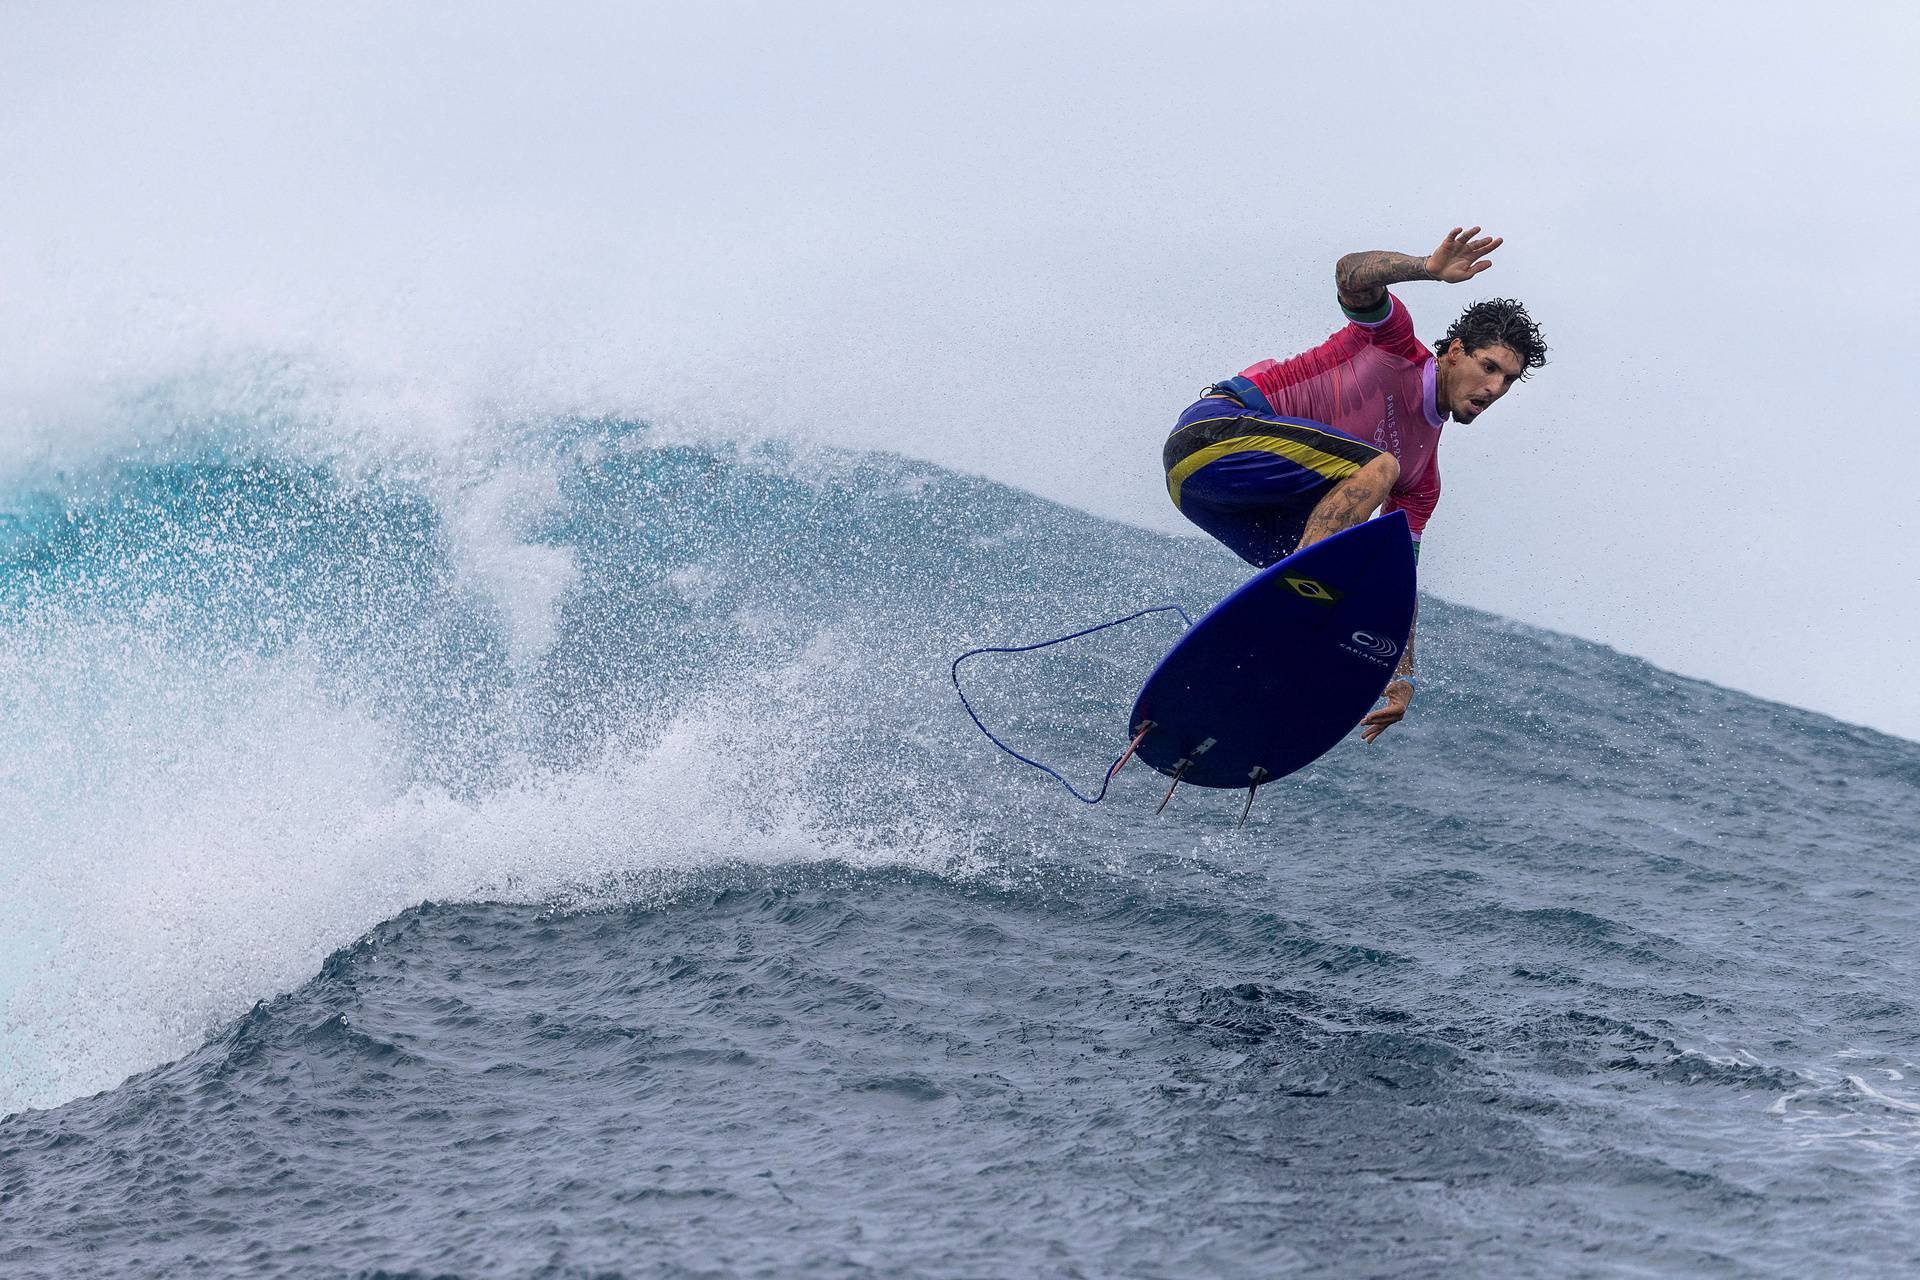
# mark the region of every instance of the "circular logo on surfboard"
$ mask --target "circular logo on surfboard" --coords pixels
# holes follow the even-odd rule
[[[1399,652],[1399,646],[1391,640],[1360,629],[1352,633],[1351,639],[1360,648],[1381,657],[1391,658]]]

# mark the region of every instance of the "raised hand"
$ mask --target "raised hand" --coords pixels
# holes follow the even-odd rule
[[[1430,279],[1451,283],[1462,283],[1493,265],[1486,257],[1503,243],[1502,238],[1489,236],[1476,239],[1482,229],[1477,226],[1463,230],[1458,227],[1452,229],[1426,261],[1426,269]]]

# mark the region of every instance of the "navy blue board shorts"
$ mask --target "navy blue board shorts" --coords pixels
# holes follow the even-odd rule
[[[1181,414],[1162,452],[1169,493],[1176,507],[1192,522],[1254,566],[1266,567],[1295,551],[1313,509],[1332,488],[1380,455],[1382,451],[1326,424],[1310,420],[1272,416],[1247,409],[1233,399],[1210,397],[1195,402]]]

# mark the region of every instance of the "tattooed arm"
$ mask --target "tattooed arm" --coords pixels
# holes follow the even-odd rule
[[[1481,228],[1452,229],[1434,252],[1423,259],[1390,251],[1365,251],[1344,255],[1335,267],[1341,305],[1353,313],[1375,310],[1383,303],[1385,289],[1393,284],[1419,280],[1435,280],[1459,284],[1493,265],[1485,257],[1504,243],[1500,237],[1475,238]]]

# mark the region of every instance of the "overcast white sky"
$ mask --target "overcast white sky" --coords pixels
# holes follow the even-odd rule
[[[1336,328],[1331,263],[1351,248],[1427,251],[1451,225],[1474,221],[1508,238],[1493,270],[1468,286],[1409,285],[1403,295],[1429,338],[1470,300],[1499,292],[1526,300],[1554,345],[1553,363],[1475,424],[1450,428],[1442,456],[1447,490],[1423,554],[1423,586],[1445,597],[1601,640],[1682,671],[1920,739],[1920,520],[1912,485],[1920,330],[1908,277],[1920,203],[1920,9],[1906,3],[1515,6],[1503,14],[1427,4],[479,4],[14,5],[0,52],[0,465],[17,466],[72,444],[48,437],[51,410],[84,383],[164,374],[235,349],[283,350],[450,398],[649,413],[912,454],[984,474],[1113,518],[1182,531],[1160,483],[1159,441],[1197,387],[1264,356],[1292,354]]]

